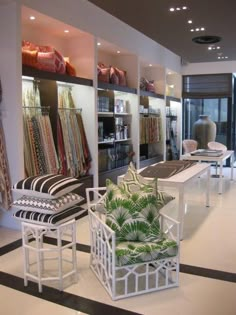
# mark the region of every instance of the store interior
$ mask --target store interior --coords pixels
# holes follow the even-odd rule
[[[224,61],[211,72],[211,63],[202,63],[193,71],[195,65],[183,65],[179,56],[138,31],[87,1],[69,1],[67,10],[64,9],[64,2],[39,3],[34,0],[0,2],[0,35],[4,48],[1,56],[0,73],[2,94],[1,117],[1,168],[0,251],[0,291],[3,311],[10,314],[41,314],[47,312],[62,314],[194,314],[208,315],[215,314],[235,314],[236,273],[234,261],[236,257],[234,225],[235,214],[234,199],[236,188],[232,165],[235,153],[234,61]],[[113,300],[90,267],[92,244],[86,190],[90,188],[105,187],[109,180],[116,184],[133,163],[136,170],[142,170],[163,161],[179,163],[184,153],[182,143],[183,139],[194,139],[194,124],[201,115],[207,115],[214,122],[216,130],[214,140],[225,145],[230,158],[223,160],[223,167],[216,170],[215,163],[207,163],[209,171],[185,181],[182,189],[157,180],[158,190],[173,197],[172,201],[163,206],[162,213],[176,221],[180,221],[180,233],[176,241],[178,248],[177,260],[179,281],[177,286]],[[62,224],[76,217],[76,240],[75,245],[76,273],[62,280],[63,289],[59,290],[60,281],[43,281],[41,291],[36,278],[30,278],[26,286],[23,278],[27,268],[27,262],[22,249],[27,248],[28,243],[21,245],[24,238],[22,222],[39,226],[39,217],[32,219],[18,206],[11,204],[21,198],[16,182],[34,176],[44,176],[48,174],[56,174],[74,178],[77,185],[74,191],[81,199],[76,213],[64,220]],[[38,245],[54,250],[56,242],[55,237],[48,237]],[[49,273],[54,274],[57,263],[49,262]],[[65,250],[68,261],[71,254],[72,245]],[[222,171],[222,178],[208,176]],[[37,254],[33,257],[39,262],[45,259]],[[50,232],[61,228],[57,222],[54,229],[52,224]],[[42,212],[40,217],[43,223],[46,215]]]

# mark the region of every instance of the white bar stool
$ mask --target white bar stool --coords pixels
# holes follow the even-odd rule
[[[37,224],[25,222],[21,223],[22,231],[22,239],[24,262],[24,285],[28,286],[28,280],[32,279],[38,282],[39,292],[42,292],[42,283],[46,281],[50,281],[54,280],[59,282],[59,290],[63,291],[63,281],[70,276],[74,275],[75,280],[77,283],[77,270],[76,247],[76,220],[72,220],[56,226],[50,226],[41,224]],[[51,236],[56,238],[56,246],[44,247],[44,243],[43,236]],[[53,272],[57,275],[50,275],[48,274],[50,270],[46,268],[46,260],[57,260],[57,267],[53,265]],[[69,260],[67,251],[67,257],[64,257],[65,250],[71,248],[71,256]],[[55,257],[45,257],[50,253],[56,253]],[[70,240],[63,242],[62,237],[66,237]],[[36,255],[36,259],[32,262],[32,254]],[[64,264],[68,264],[66,270],[64,270]]]

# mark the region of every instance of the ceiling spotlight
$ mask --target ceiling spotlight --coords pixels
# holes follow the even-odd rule
[[[69,30],[64,30],[65,33],[69,33]]]
[[[152,67],[152,64],[149,64],[149,67]]]
[[[228,56],[225,56],[225,59],[228,59]]]
[[[198,31],[201,29],[197,28],[194,30]]]
[[[183,6],[182,9],[185,10],[188,8],[185,6]]]
[[[201,31],[204,31],[206,29],[203,27],[201,27]]]
[[[194,32],[194,29],[189,30],[192,32]]]
[[[177,7],[176,10],[179,11],[181,10],[180,7]]]
[[[36,19],[35,16],[30,16],[30,20],[35,20]]]
[[[218,59],[220,59],[222,58],[218,56]]]
[[[192,24],[192,20],[188,20],[188,24]]]
[[[121,51],[117,50],[117,54],[120,54],[120,52]]]
[[[175,10],[173,7],[169,9],[169,11],[174,12]]]
[[[98,41],[97,46],[101,46],[101,43],[99,42]]]
[[[220,49],[220,46],[217,46],[217,49]]]
[[[212,47],[208,47],[208,50],[212,50]]]

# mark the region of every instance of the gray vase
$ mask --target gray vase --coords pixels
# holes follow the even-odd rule
[[[211,141],[215,141],[216,135],[216,124],[206,115],[200,115],[198,120],[193,124],[193,139],[197,141],[198,143],[198,149],[206,149],[208,148],[207,144]]]

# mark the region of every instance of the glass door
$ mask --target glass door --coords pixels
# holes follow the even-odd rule
[[[227,146],[228,149],[234,149],[233,139],[234,127],[233,120],[232,103],[232,99],[227,97],[220,98],[189,98],[183,99],[183,139],[193,139],[193,126],[194,122],[198,120],[200,115],[208,115],[212,121],[214,121],[216,125],[216,137],[215,141],[219,142]]]

